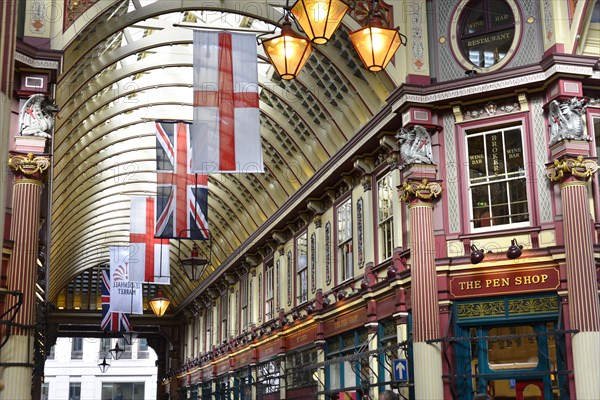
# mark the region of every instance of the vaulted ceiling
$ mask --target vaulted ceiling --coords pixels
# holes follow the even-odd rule
[[[88,9],[85,27],[75,32],[64,52],[63,71],[59,78],[56,97],[61,110],[57,117],[53,149],[50,300],[55,302],[60,292],[74,285],[78,276],[108,263],[108,247],[129,242],[129,203],[132,195],[155,195],[155,141],[153,120],[192,120],[192,29],[186,26],[241,27],[261,31],[273,29],[282,15],[283,1],[274,1],[240,10],[240,2],[166,1],[129,1],[101,2],[103,8]],[[349,140],[383,107],[394,86],[386,73],[369,73],[363,67],[348,38],[348,31],[359,26],[350,16],[346,16],[342,25],[327,45],[317,47],[297,79],[283,82],[266,59],[262,46],[258,47],[261,129],[265,174],[218,174],[209,176],[209,220],[213,249],[208,249],[208,242],[197,242],[203,252],[211,255],[211,265],[205,272],[204,279],[241,246]],[[171,284],[162,290],[177,306],[185,300],[198,283],[189,280],[178,263],[180,256],[189,254],[192,241],[173,241],[171,247]]]

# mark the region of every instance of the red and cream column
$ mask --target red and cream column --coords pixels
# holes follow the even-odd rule
[[[598,293],[596,269],[593,251],[593,233],[590,222],[590,209],[587,186],[588,180],[592,178],[598,169],[596,161],[584,157],[581,153],[588,153],[588,142],[564,140],[551,149],[553,155],[559,155],[547,169],[550,180],[554,182],[560,182],[564,227],[564,239],[569,307],[569,328],[580,331],[572,336],[572,349],[576,397],[582,399],[600,399],[600,382],[598,378],[600,371],[600,307]]]
[[[424,177],[435,177],[435,165],[413,165],[409,168],[414,171],[403,174],[405,180],[402,186],[402,197],[408,205],[409,214],[411,278],[412,331],[413,335],[413,358],[415,393],[416,399],[444,399],[442,373],[442,357],[440,343],[427,343],[427,341],[440,338],[438,296],[435,259],[435,246],[433,220],[434,200],[443,192],[440,183]],[[419,169],[426,169],[424,174]]]
[[[40,222],[40,206],[44,175],[50,164],[49,158],[43,155],[39,155],[10,152],[9,165],[15,176],[13,195],[13,220],[10,238],[14,244],[13,251],[9,264],[7,279],[8,288],[12,291],[18,291],[22,293],[22,302],[13,320],[8,341],[2,350],[4,368],[3,379],[7,384],[1,395],[3,399],[31,399],[34,343],[34,326],[36,318],[36,302],[35,287],[37,276],[38,241]]]

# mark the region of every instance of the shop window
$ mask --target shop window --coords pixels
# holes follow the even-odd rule
[[[354,394],[358,400],[363,389],[363,385],[369,385],[369,370],[370,372],[367,337],[367,332],[361,330],[331,338],[327,343],[327,358],[330,363],[326,368],[326,384],[327,388],[330,393],[339,393]]]
[[[397,347],[398,343],[397,336],[397,324],[395,320],[381,321],[378,327],[379,349],[387,348],[378,355],[379,371],[378,377],[381,391],[387,389],[392,389],[391,385],[394,381],[393,371],[388,366],[393,364],[395,359],[406,358],[406,354],[402,352],[401,348]]]
[[[383,261],[392,257],[394,242],[393,230],[394,232],[393,215],[393,190],[394,190],[391,171],[379,179],[377,183],[377,204],[378,226],[378,239],[379,261]]]
[[[353,230],[352,221],[352,207],[351,198],[349,198],[339,205],[336,210],[337,220],[337,261],[341,279],[343,281],[353,278],[353,255],[352,234]]]
[[[257,370],[257,390],[259,398],[266,395],[279,393],[280,389],[280,364],[279,360],[274,360],[258,365]]]
[[[317,382],[312,375],[317,372],[317,353],[316,349],[303,350],[286,356],[286,380],[285,378],[286,389],[289,391],[317,385]]]
[[[486,68],[500,63],[510,51],[515,39],[515,15],[506,0],[476,0],[470,2],[464,7],[459,24],[460,48],[464,57],[474,66]]]
[[[144,400],[145,384],[142,382],[137,382],[133,383],[129,382],[102,382],[102,395],[101,400]]]
[[[274,285],[274,268],[273,259],[271,259],[265,263],[265,321],[268,321],[274,318],[274,294],[275,290]]]
[[[132,359],[132,347],[130,344],[126,344],[124,338],[121,338],[117,340],[117,342],[119,346],[123,351],[123,352],[120,359]]]
[[[500,339],[492,339],[488,340],[488,367],[494,371],[499,371],[509,369],[531,369],[537,367],[539,361],[538,356],[538,346],[534,331],[532,326],[519,326],[515,327],[496,327],[488,330],[488,335],[494,337],[500,337]],[[522,335],[530,335],[524,341]]]
[[[529,222],[525,164],[522,134],[522,130],[519,126],[467,135],[467,147],[469,171],[468,183],[470,192],[471,228],[478,230],[494,230],[502,226],[512,227],[527,226]]]
[[[110,338],[102,338],[100,341],[100,348],[99,353],[100,351],[100,357],[105,357],[110,358],[111,356],[109,352],[109,351],[112,347],[112,339]]]
[[[298,304],[304,303],[308,301],[308,232],[306,231],[296,238],[296,265],[297,283],[296,287]]]
[[[82,359],[83,353],[83,338],[79,337],[74,337],[76,338],[72,338],[71,359]]]
[[[233,400],[252,400],[252,386],[253,381],[250,367],[245,367],[236,370],[233,374]]]
[[[215,386],[216,390],[214,394],[214,400],[230,400],[230,394],[231,390],[228,376],[222,376],[216,380]]]

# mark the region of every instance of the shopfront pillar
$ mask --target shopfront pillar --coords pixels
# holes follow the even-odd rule
[[[10,237],[14,245],[7,273],[7,284],[10,291],[22,292],[21,302],[9,330],[9,338],[3,349],[4,379],[7,384],[2,394],[2,399],[31,399],[34,346],[34,339],[36,316],[36,293],[38,247],[40,220],[40,207],[44,176],[50,164],[49,158],[45,155],[39,155],[11,152],[8,164],[15,176],[13,195],[13,221]]]
[[[411,284],[414,382],[416,399],[443,399],[442,362],[441,348],[439,344],[430,342],[440,337],[437,282],[436,284],[435,248],[433,218],[434,200],[442,193],[440,182],[430,181],[427,177],[435,177],[435,166],[431,165],[425,166],[414,165],[403,174],[404,181],[401,190],[402,197],[407,204],[409,212]]]
[[[551,148],[554,161],[547,168],[548,176],[552,182],[559,183],[563,210],[565,258],[566,263],[569,316],[568,328],[579,331],[573,335],[572,344],[573,363],[576,397],[583,399],[600,399],[600,381],[598,377],[600,366],[600,306],[598,294],[596,268],[593,247],[593,230],[591,224],[590,208],[588,194],[588,180],[594,176],[598,169],[596,161],[588,158],[589,148],[587,141],[563,140]]]

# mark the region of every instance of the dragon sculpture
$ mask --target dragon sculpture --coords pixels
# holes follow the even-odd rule
[[[54,102],[42,94],[34,94],[27,100],[21,109],[19,116],[19,134],[23,136],[34,136],[50,138],[54,125],[54,115],[58,112],[58,108]]]

